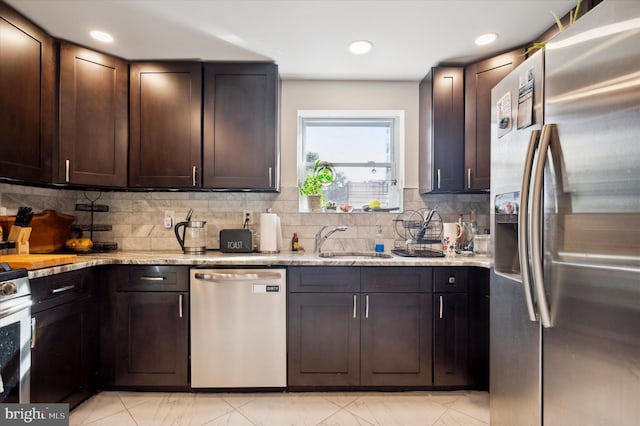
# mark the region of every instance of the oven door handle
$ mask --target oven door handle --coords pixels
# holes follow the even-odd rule
[[[21,310],[28,308],[34,303],[30,300],[20,301],[16,303],[11,303],[7,302],[5,307],[0,308],[0,318],[6,317],[15,313]]]

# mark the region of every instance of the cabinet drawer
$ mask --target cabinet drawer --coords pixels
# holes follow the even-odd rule
[[[362,278],[362,282],[361,286],[362,292],[432,292],[432,268],[426,267],[366,267],[361,270]]]
[[[85,281],[85,277],[92,274],[88,271],[79,270],[30,280],[33,301],[32,312],[35,313],[89,295],[89,286]]]
[[[345,267],[321,267],[294,267],[288,269],[289,287],[290,292],[360,292],[360,268],[347,266]]]
[[[189,291],[189,268],[185,266],[118,266],[115,271],[117,283],[117,291]]]
[[[440,267],[434,269],[434,292],[453,292],[462,293],[467,292],[468,282],[468,268],[464,267]]]

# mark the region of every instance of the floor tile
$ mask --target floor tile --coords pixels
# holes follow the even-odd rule
[[[122,412],[115,414],[87,424],[89,426],[138,426],[134,420],[130,415],[128,411],[122,411]]]
[[[202,425],[230,412],[234,409],[222,399],[215,395],[207,394],[169,394],[171,395],[151,399],[128,410],[138,425],[151,425],[155,426],[166,425]]]
[[[239,408],[238,411],[244,415],[251,421],[257,425],[273,426],[292,425],[315,425],[339,411],[341,408],[322,397],[316,396],[308,396],[299,394],[293,395],[290,394],[285,397],[278,397],[274,396],[262,398],[257,398]]]
[[[125,392],[121,391],[117,393],[120,399],[126,408],[130,409],[136,406],[151,400],[158,398],[168,397],[171,393],[153,392]]]
[[[358,392],[248,393],[207,393],[105,392],[99,393],[72,411],[69,425],[114,426],[179,425],[236,426],[289,426],[363,426],[390,425],[485,426],[489,424],[489,400],[487,392],[460,392]]]
[[[352,413],[344,409],[339,411],[323,421],[318,424],[318,426],[373,426],[372,424]]]
[[[125,407],[116,392],[103,392],[94,396],[77,407],[70,414],[70,426],[83,425],[107,417],[125,410]]]
[[[466,394],[461,396],[450,408],[463,413],[476,419],[488,424],[490,423],[489,406],[489,396],[487,392],[469,392]]]
[[[359,398],[351,404],[346,407],[346,410],[358,416],[375,425],[431,425],[448,409],[444,406],[429,400],[427,396],[417,395],[412,395],[406,396],[399,394],[394,395],[368,396]]]
[[[249,420],[236,410],[233,411],[218,418],[209,422],[205,423],[206,426],[254,426],[254,423],[250,422]]]
[[[465,414],[457,411],[453,409],[448,409],[434,424],[434,426],[487,426],[488,424],[481,421]]]

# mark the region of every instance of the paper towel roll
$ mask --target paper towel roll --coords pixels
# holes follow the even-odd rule
[[[280,234],[280,219],[276,213],[262,213],[260,216],[260,238],[259,251],[265,253],[275,253],[279,251],[279,242],[282,238]]]

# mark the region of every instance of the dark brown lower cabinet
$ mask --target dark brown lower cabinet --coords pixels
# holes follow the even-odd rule
[[[133,388],[172,389],[180,390],[187,389],[189,382],[189,266],[164,266],[120,265],[107,267],[102,275],[106,279],[101,297],[101,383],[105,389]]]
[[[433,382],[435,386],[469,386],[469,332],[468,297],[467,293],[435,293],[434,298],[434,337]]]
[[[431,308],[432,294],[423,294],[373,293],[361,296],[361,301],[363,316],[361,316],[361,384],[365,386],[425,386],[431,384]]]
[[[187,303],[188,293],[158,292],[121,292],[116,295],[117,315],[116,335],[118,343],[116,350],[116,384],[126,386],[188,386],[188,321],[189,315]]]
[[[288,385],[293,388],[299,387],[440,388],[488,389],[488,274],[486,269],[466,267],[308,267],[289,267],[289,286]]]
[[[431,386],[432,305],[430,268],[295,267],[289,269],[289,340],[288,383],[290,387],[333,386],[391,386],[422,387]]]
[[[360,382],[360,321],[357,315],[357,295],[346,293],[291,293],[289,297],[288,307],[289,311],[289,338],[288,380],[289,386],[357,386]]]
[[[96,386],[98,359],[98,327],[96,310],[88,290],[89,284],[85,278],[92,275],[89,271],[76,271],[31,281],[34,300],[32,311],[33,335],[32,334],[30,398],[33,403],[67,403],[73,408],[93,393]]]

